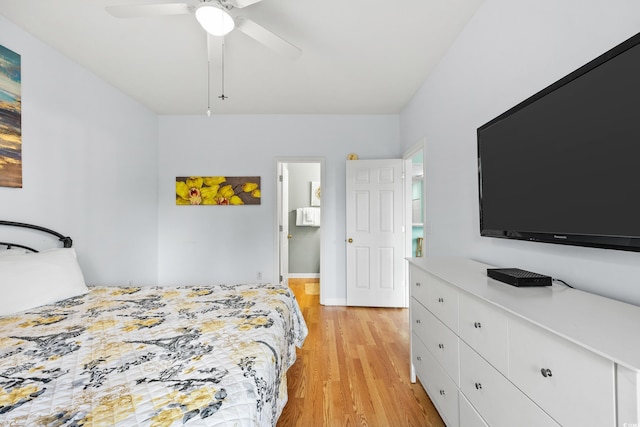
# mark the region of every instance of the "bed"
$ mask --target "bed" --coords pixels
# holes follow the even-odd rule
[[[305,340],[307,329],[294,295],[285,285],[235,284],[231,285],[159,287],[115,287],[89,286],[66,295],[46,296],[55,300],[25,308],[19,302],[1,302],[0,331],[0,425],[9,426],[274,426],[287,400],[286,371],[296,360],[296,350]],[[35,281],[21,282],[31,272],[23,266],[14,271],[16,265],[61,252],[77,266],[70,238],[60,235],[64,247],[38,253],[24,253],[26,246],[0,242],[0,288],[5,296],[14,294],[13,282],[22,291]],[[63,280],[53,272],[47,272],[47,279],[57,285]],[[61,262],[54,259],[56,269]]]

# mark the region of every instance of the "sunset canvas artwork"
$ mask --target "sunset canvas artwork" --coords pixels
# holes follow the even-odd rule
[[[0,45],[0,187],[22,188],[22,150],[21,127],[21,62],[20,55]]]

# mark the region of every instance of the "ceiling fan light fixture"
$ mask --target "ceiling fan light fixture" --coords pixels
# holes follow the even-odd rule
[[[224,36],[230,32],[235,26],[234,20],[227,12],[220,8],[208,3],[202,3],[195,11],[196,18],[202,27],[210,34],[216,36]]]

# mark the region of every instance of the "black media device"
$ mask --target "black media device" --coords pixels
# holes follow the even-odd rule
[[[496,269],[487,269],[487,276],[496,280],[518,287],[527,287],[548,286],[552,286],[552,277],[516,268],[498,268]]]
[[[480,232],[482,236],[635,251],[640,251],[640,199],[638,191],[640,180],[640,76],[640,34],[637,34],[477,129],[480,214]]]

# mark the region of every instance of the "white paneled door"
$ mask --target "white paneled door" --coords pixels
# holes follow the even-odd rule
[[[384,159],[380,160],[360,160],[346,161],[346,214],[347,306],[406,307],[406,289],[404,280],[403,259],[403,161],[399,159]]]

